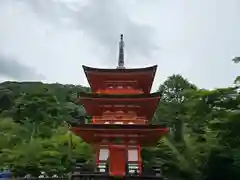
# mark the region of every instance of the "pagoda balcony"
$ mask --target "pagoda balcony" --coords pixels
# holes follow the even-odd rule
[[[140,89],[124,88],[121,86],[117,87],[119,88],[111,88],[99,90],[95,93],[102,94],[122,94],[120,95],[125,94],[143,94],[144,92]]]
[[[92,123],[95,124],[147,124],[148,122],[145,117],[127,116],[119,118],[111,117],[112,116],[108,117],[96,116],[92,118]]]
[[[119,120],[98,120],[94,122],[91,123],[95,124],[146,124],[149,122],[146,120],[134,120],[134,121],[130,119],[120,119],[122,120],[117,121]]]
[[[146,125],[150,124],[159,125],[163,125],[166,123],[156,122],[152,123],[151,121],[147,120],[144,118],[134,119],[134,120],[129,118],[119,119],[119,120],[108,118],[110,119],[103,118],[105,119],[97,118],[92,118],[90,122],[88,121],[89,117],[87,116],[80,116],[82,117],[70,119],[67,122],[71,125],[76,126],[74,125],[88,124],[92,124],[105,125],[109,124],[110,125],[124,124],[125,125]]]

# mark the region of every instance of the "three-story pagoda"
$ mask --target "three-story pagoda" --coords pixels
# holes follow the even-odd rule
[[[109,174],[109,176],[119,176],[123,177],[132,172],[134,172],[141,176],[142,171],[141,148],[144,146],[155,146],[161,137],[168,133],[168,129],[160,125],[150,125],[148,122],[153,116],[160,99],[160,93],[150,93],[157,68],[157,66],[153,66],[144,68],[128,69],[124,67],[124,47],[123,36],[122,34],[119,46],[119,54],[118,65],[116,69],[100,69],[91,67],[83,66],[84,71],[90,85],[92,93],[80,93],[79,101],[84,107],[88,115],[92,117],[92,122],[87,124],[78,124],[72,125],[71,130],[85,141],[93,146],[96,151],[96,167],[100,172]],[[106,168],[108,163],[108,169]]]

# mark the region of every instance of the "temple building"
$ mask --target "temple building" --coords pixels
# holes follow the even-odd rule
[[[119,55],[117,68],[113,69],[102,69],[85,66],[83,66],[83,69],[87,78],[92,91],[91,93],[80,92],[78,102],[83,105],[88,115],[92,117],[91,123],[85,124],[72,124],[71,131],[88,143],[93,146],[96,152],[96,170],[100,173],[106,173],[110,176],[118,176],[123,177],[133,173],[134,173],[141,177],[142,170],[141,147],[156,146],[161,137],[168,133],[168,129],[161,125],[150,125],[149,122],[152,118],[158,105],[160,98],[160,93],[150,93],[157,68],[157,65],[149,67],[131,69],[125,67],[124,60],[124,45],[123,36],[121,34],[119,46]]]

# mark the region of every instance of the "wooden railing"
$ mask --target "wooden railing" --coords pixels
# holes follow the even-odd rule
[[[97,93],[102,94],[142,94],[143,92],[142,90],[134,89],[108,89],[104,90],[98,90]]]
[[[108,117],[110,118],[104,117],[105,118],[101,117],[94,117],[94,119],[93,123],[96,124],[147,124],[148,122],[149,121],[144,118],[139,117],[135,118],[126,118],[128,117],[120,118],[119,119]]]
[[[146,124],[147,122],[147,120],[134,120],[126,119],[122,119],[120,120],[97,120],[93,123],[96,124]]]

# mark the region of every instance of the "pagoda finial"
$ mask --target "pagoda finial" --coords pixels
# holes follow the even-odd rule
[[[125,68],[124,65],[124,47],[123,34],[120,35],[119,49],[119,53],[118,66],[117,68],[120,69],[124,69]]]

